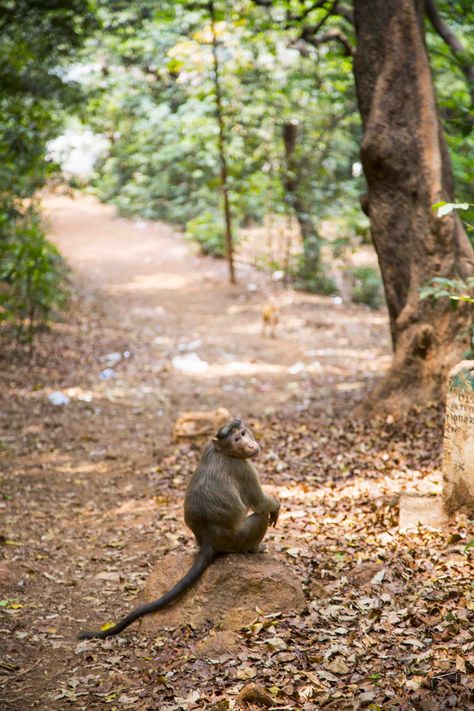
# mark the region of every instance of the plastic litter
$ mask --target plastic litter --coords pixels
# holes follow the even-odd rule
[[[293,375],[298,374],[304,371],[305,369],[305,364],[302,362],[295,362],[289,369],[289,373]]]
[[[118,352],[111,352],[102,357],[101,359],[108,367],[112,367],[118,363],[122,358],[122,353]]]
[[[67,406],[70,402],[70,398],[66,394],[59,391],[54,391],[48,395],[48,399],[50,403],[56,406]]]
[[[197,374],[205,372],[209,367],[209,363],[201,359],[198,354],[194,353],[188,353],[184,355],[176,356],[172,359],[172,364],[175,369],[188,374]]]
[[[107,367],[112,368],[123,359],[128,359],[131,355],[130,351],[126,350],[122,352],[115,351],[117,352],[111,352],[105,355],[100,360],[105,363]]]
[[[116,373],[114,369],[109,367],[100,372],[99,376],[101,380],[108,380],[116,377]]]

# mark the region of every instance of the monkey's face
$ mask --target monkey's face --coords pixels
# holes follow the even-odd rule
[[[236,420],[229,424],[234,426],[227,425],[219,430],[217,437],[212,440],[218,450],[230,456],[242,459],[252,458],[257,456],[260,452],[260,448],[253,435],[250,429],[243,424],[240,420]]]
[[[244,426],[231,433],[232,445],[232,456],[244,459],[256,457],[260,453],[260,448],[253,436],[252,432]]]

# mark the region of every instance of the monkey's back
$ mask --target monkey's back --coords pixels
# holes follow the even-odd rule
[[[191,479],[186,491],[184,507],[184,516],[186,524],[195,532],[213,524],[232,528],[247,514],[247,508],[242,499],[240,492],[240,479],[239,472],[248,463],[227,456],[217,451],[211,441],[205,448],[198,466]]]

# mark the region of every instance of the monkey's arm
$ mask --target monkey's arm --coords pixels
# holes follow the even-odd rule
[[[250,466],[249,471],[244,484],[244,489],[241,493],[242,498],[247,506],[256,513],[269,513],[269,526],[275,526],[277,522],[280,508],[280,501],[275,497],[269,496],[265,494],[261,486],[256,470]]]

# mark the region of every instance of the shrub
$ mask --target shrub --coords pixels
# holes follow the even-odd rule
[[[206,255],[210,255],[217,258],[221,258],[226,255],[225,232],[224,224],[221,218],[211,211],[207,211],[186,223],[186,238],[198,244],[202,253]]]
[[[468,349],[465,354],[465,358],[472,359],[474,356],[474,277],[468,277],[465,281],[459,278],[433,277],[430,282],[420,289],[420,299],[430,298],[433,301],[443,298],[448,298],[455,309],[459,303],[464,303],[469,304],[470,314],[470,323],[467,332],[460,334],[466,337],[468,344]]]
[[[65,299],[64,281],[66,276],[66,267],[56,247],[45,239],[40,219],[34,208],[29,207],[24,213],[16,212],[14,217],[4,212],[0,218],[0,321],[12,323],[18,341],[31,343],[35,330],[46,325],[53,311],[61,306]]]
[[[296,289],[308,291],[316,294],[328,296],[333,295],[338,293],[337,285],[333,279],[322,271],[312,272],[299,269],[294,275],[294,284]]]
[[[364,304],[373,309],[378,309],[384,304],[383,286],[379,270],[370,266],[360,266],[353,269],[353,276],[354,280],[352,292],[352,299],[354,303]]]
[[[296,265],[296,268],[292,270],[292,276],[296,289],[304,290],[321,295],[332,295],[337,294],[338,290],[335,282],[325,271],[324,265],[321,261],[321,244],[318,237],[315,235],[305,239],[303,245],[303,253],[299,255]]]

